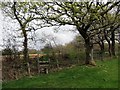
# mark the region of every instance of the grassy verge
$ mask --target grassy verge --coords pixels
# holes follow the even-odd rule
[[[118,86],[118,60],[116,59],[112,60],[108,60],[101,62],[103,61],[97,61],[97,66],[93,67],[89,66],[77,66],[67,69],[67,68],[62,70],[58,72],[56,72],[50,73],[46,75],[46,74],[32,77],[32,78],[27,77],[17,80],[6,82],[3,83],[3,88],[117,88]]]

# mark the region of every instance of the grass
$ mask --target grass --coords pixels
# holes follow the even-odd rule
[[[94,67],[90,66],[77,66],[67,69],[67,68],[62,70],[58,72],[53,72],[48,74],[44,74],[37,76],[31,77],[33,78],[25,77],[21,79],[7,82],[4,82],[3,84],[3,88],[117,88],[118,86],[118,60],[116,59],[112,60],[108,60],[101,62],[103,61],[97,61],[97,66]]]

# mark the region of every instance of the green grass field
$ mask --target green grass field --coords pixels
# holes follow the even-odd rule
[[[7,82],[4,82],[3,84],[3,88],[117,88],[118,86],[118,60],[116,59],[112,60],[100,61],[97,61],[97,66],[93,67],[94,66],[76,66],[68,69],[68,68],[61,70],[58,72],[53,72],[48,74],[44,74],[37,76],[31,77],[33,78],[25,77],[21,79]]]

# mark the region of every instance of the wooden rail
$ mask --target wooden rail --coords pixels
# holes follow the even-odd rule
[[[40,73],[44,72],[44,73],[48,74],[49,66],[49,61],[38,61],[38,72]]]

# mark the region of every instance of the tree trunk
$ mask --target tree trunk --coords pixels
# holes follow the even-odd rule
[[[29,61],[28,48],[28,41],[26,32],[22,33],[24,34],[24,42],[23,43],[24,49],[23,54],[24,52],[24,60],[26,61],[27,67],[27,71],[29,76],[31,76],[31,73]]]
[[[58,70],[60,66],[59,65],[60,54],[60,50],[58,50],[58,56],[56,53],[55,57],[56,55],[56,64]]]
[[[85,51],[86,57],[85,64],[89,64],[95,66],[96,64],[94,60],[93,59],[93,43],[89,41],[93,39],[90,39],[88,34],[87,33],[88,28],[89,30],[90,25],[89,23],[86,27],[82,27],[82,28],[78,26],[77,28],[79,32],[80,35],[84,38],[85,44]],[[84,26],[84,25],[83,24],[83,26]]]
[[[89,64],[95,66],[96,64],[94,60],[93,59],[93,46],[91,42],[90,44],[90,39],[86,39],[85,42],[85,47],[86,57],[85,64]]]
[[[111,45],[109,40],[108,42],[108,49],[109,55],[111,58],[112,53],[111,55]]]
[[[111,42],[112,40],[111,46],[111,50],[112,56],[115,56],[115,34],[114,30],[112,31],[111,32]]]
[[[28,49],[28,45],[26,44],[28,44],[27,31],[25,30],[26,26],[29,21],[29,19],[27,22],[27,20],[23,23],[21,19],[20,19],[18,15],[19,15],[16,9],[16,3],[18,2],[14,2],[13,7],[13,9],[15,17],[17,20],[21,28],[22,32],[24,36],[24,40],[23,44],[24,48],[23,55],[24,53],[24,60],[26,61],[28,74],[30,76],[31,75],[30,72],[30,67],[29,60]]]
[[[104,29],[104,35],[106,40],[108,44],[108,49],[109,55],[111,58],[111,46],[110,41],[107,36],[107,34]]]
[[[35,58],[37,59],[37,65],[38,75],[40,72],[40,68],[39,61],[39,57]]]
[[[99,42],[100,50],[101,48],[100,55],[101,60],[103,60],[104,56],[104,51],[105,53],[104,46],[104,42],[102,40],[100,44]]]

